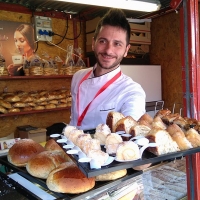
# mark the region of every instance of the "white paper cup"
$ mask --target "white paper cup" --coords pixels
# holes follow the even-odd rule
[[[17,65],[22,64],[23,64],[23,56],[21,55],[13,55],[12,58],[13,64]]]

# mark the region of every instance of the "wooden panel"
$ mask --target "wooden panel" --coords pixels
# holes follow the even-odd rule
[[[176,104],[176,112],[179,112],[183,105],[182,100],[183,96],[182,87],[182,77],[181,54],[180,31],[180,15],[173,12],[154,19],[152,20],[151,27],[152,38],[151,39],[152,43],[150,47],[150,60],[151,64],[161,64],[162,84],[162,95],[165,102],[165,108],[172,110],[175,102]]]

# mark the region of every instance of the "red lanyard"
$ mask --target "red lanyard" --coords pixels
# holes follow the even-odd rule
[[[87,112],[89,107],[95,98],[100,94],[109,86],[116,80],[121,76],[121,72],[122,71],[118,72],[115,76],[102,86],[96,94],[93,99],[86,107],[81,115],[79,115],[78,119],[77,126],[81,126],[81,124]],[[80,86],[84,80],[86,80],[89,76],[92,71],[92,70],[88,72],[83,78],[80,82],[79,84],[77,98],[77,103],[78,113],[79,111],[79,90]]]

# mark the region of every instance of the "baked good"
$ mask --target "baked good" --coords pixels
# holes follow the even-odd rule
[[[77,129],[75,126],[67,125],[63,130],[63,134],[68,138],[70,134],[71,131]]]
[[[182,117],[180,117],[175,119],[174,118],[173,123],[178,125],[183,131],[185,131],[187,123],[187,121]]]
[[[45,104],[45,109],[52,109],[56,108],[56,105],[51,103],[50,103],[46,105]]]
[[[162,117],[162,121],[167,125],[168,125],[172,124],[174,120],[180,118],[181,117],[179,113],[171,113],[167,115]]]
[[[76,140],[75,144],[81,149],[83,149],[84,145],[88,140],[92,139],[91,135],[89,134],[81,134],[81,136],[80,134]]]
[[[184,132],[181,129],[177,124],[173,124],[169,125],[167,129],[166,129],[174,141],[176,141],[176,142],[178,145],[180,150],[186,150],[192,148],[192,145],[185,136]]]
[[[172,112],[168,109],[162,109],[160,110],[156,113],[154,117],[157,117],[158,116],[162,118],[162,117],[167,115],[171,113]]]
[[[88,178],[84,175],[76,165],[72,163],[67,163],[67,162],[62,164],[51,172],[48,177],[46,181],[47,187],[51,190],[55,192],[66,193],[76,194],[80,193],[85,192],[91,189],[95,186],[95,179],[94,177]]]
[[[17,108],[21,108],[22,106],[22,108],[26,106],[27,105],[23,102],[19,101],[14,103],[11,105],[15,108],[16,107]]]
[[[110,133],[107,137],[105,142],[106,152],[109,154],[115,154],[117,150],[119,144],[123,142],[123,140],[121,136],[115,133]]]
[[[133,137],[138,136],[146,136],[151,129],[152,128],[147,127],[149,126],[143,125],[138,125],[140,124],[136,125],[130,128],[129,135],[130,133]]]
[[[127,170],[125,169],[121,169],[123,170],[120,170],[104,174],[99,175],[95,177],[95,181],[108,181],[115,180],[124,176],[127,174]]]
[[[139,148],[137,144],[132,141],[126,141],[119,144],[119,145],[116,152],[116,158],[121,161],[136,160],[141,158]]]
[[[87,152],[87,157],[94,159],[100,166],[103,166],[105,164],[109,157],[109,154],[104,152],[105,151],[103,151],[99,149],[92,149]]]
[[[14,94],[9,94],[4,96],[4,100],[10,102],[16,102],[20,101],[20,97]]]
[[[54,139],[51,139],[47,141],[44,147],[45,149],[45,150],[49,151],[53,152],[51,151],[58,152],[68,161],[71,161],[71,159],[64,151],[58,144]]]
[[[21,167],[26,166],[27,162],[31,159],[36,155],[41,152],[45,150],[45,149],[43,146],[31,139],[22,139],[17,142],[9,149],[7,157],[8,161],[12,164],[16,166],[17,166]]]
[[[2,99],[0,99],[0,106],[4,107],[5,108],[9,108],[7,109],[12,108],[12,106],[9,102],[5,101]]]
[[[199,147],[200,145],[200,136],[196,130],[192,128],[191,128],[187,131],[186,131],[185,135],[188,140],[192,145],[194,147]]]
[[[71,131],[68,137],[69,140],[75,144],[78,137],[80,135],[84,134],[83,130],[82,130],[75,129]]]
[[[177,143],[172,139],[169,133],[165,130],[158,128],[154,128],[150,130],[150,131],[146,136],[147,140],[148,138],[150,142],[157,143],[157,146],[155,147],[149,147],[146,149],[156,155],[160,155],[169,153],[174,152],[180,151],[180,150]]]
[[[15,112],[20,112],[20,109],[18,108],[10,108],[12,109],[8,109],[9,114],[10,113]]]
[[[121,131],[125,131],[125,133],[129,133],[131,127],[135,126],[136,124],[137,126],[137,121],[134,120],[131,116],[127,116],[127,117],[121,119],[117,121],[117,122],[114,127],[114,132]]]
[[[121,119],[125,117],[122,113],[114,111],[110,111],[112,112],[109,112],[106,119],[106,123],[110,129],[112,133],[113,131],[114,133],[114,129],[117,122]]]
[[[96,139],[87,139],[89,140],[85,140],[82,144],[83,144],[82,150],[87,156],[89,152],[91,150],[101,150],[100,141]]]
[[[45,108],[45,107],[41,105],[38,105],[34,107],[33,110],[44,110]]]
[[[153,117],[151,117],[148,113],[144,113],[146,114],[142,115],[138,121],[139,126],[140,125],[144,125],[150,127],[148,128],[152,128]]]
[[[94,133],[94,138],[98,139],[99,140],[101,145],[105,145],[105,142],[107,135],[111,133],[111,131],[107,124],[99,124],[96,128],[95,135]]]
[[[152,128],[155,128],[166,129],[167,127],[168,126],[164,124],[162,120],[159,116],[155,116],[157,117],[154,117],[152,124]]]
[[[8,112],[9,111],[5,108],[1,106],[0,107],[0,113],[3,113],[4,114]]]
[[[61,154],[60,152],[56,151],[44,151],[33,157],[33,158],[29,160],[26,166],[28,173],[35,177],[45,179],[47,178],[50,172],[61,164],[67,161]]]

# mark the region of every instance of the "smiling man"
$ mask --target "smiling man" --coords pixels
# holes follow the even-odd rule
[[[93,68],[83,69],[74,74],[72,81],[71,88],[72,100],[71,119],[70,124],[84,130],[91,130],[96,128],[100,124],[105,124],[107,116],[110,111],[116,111],[121,113],[126,116],[131,116],[137,121],[145,112],[145,93],[141,86],[126,75],[121,72],[120,63],[124,57],[126,57],[131,44],[129,44],[130,38],[130,26],[123,11],[119,9],[110,9],[99,22],[96,28],[92,44],[92,48],[94,52],[97,62]]]

